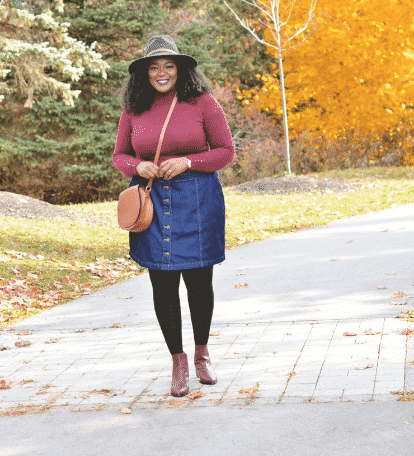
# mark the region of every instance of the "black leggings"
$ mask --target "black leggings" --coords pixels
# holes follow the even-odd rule
[[[214,296],[212,284],[213,272],[213,266],[179,271],[166,271],[149,269],[150,278],[153,288],[154,305],[157,318],[169,350],[171,354],[183,353],[181,312],[179,294],[179,286],[181,274],[182,274],[187,290],[188,299],[195,342],[196,345],[206,345],[208,341],[214,305]]]

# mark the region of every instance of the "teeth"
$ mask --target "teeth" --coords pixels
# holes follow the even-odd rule
[[[168,83],[168,80],[161,80],[157,81],[159,84],[164,84]]]

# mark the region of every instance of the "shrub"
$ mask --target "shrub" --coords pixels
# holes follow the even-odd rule
[[[355,132],[351,132],[335,141],[323,135],[319,136],[308,131],[304,131],[292,143],[291,149],[292,165],[292,169],[295,174],[303,174],[324,171],[332,169],[362,168],[372,166],[398,166],[402,164],[410,164],[403,162],[411,156],[401,146],[401,139],[393,135],[387,135],[381,138],[377,138],[373,135],[369,135],[363,136]]]
[[[236,148],[235,158],[229,166],[219,172],[220,179],[223,185],[227,186],[234,185],[250,180],[275,175],[283,171],[286,161],[284,143],[281,139],[281,127],[274,124],[268,116],[258,110],[255,106],[241,107],[235,96],[235,88],[228,85],[220,88],[217,84],[214,88],[214,95],[222,107],[226,115]]]

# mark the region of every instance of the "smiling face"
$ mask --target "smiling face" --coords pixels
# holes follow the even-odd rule
[[[169,92],[174,89],[176,84],[177,78],[177,67],[173,59],[166,57],[156,58],[152,59],[148,70],[149,82],[157,91],[161,93],[165,93]]]

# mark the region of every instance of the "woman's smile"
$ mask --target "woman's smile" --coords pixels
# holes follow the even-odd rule
[[[167,58],[156,58],[151,61],[148,70],[149,82],[158,92],[162,93],[166,93],[174,89],[176,84],[177,78],[177,67],[173,59]]]

